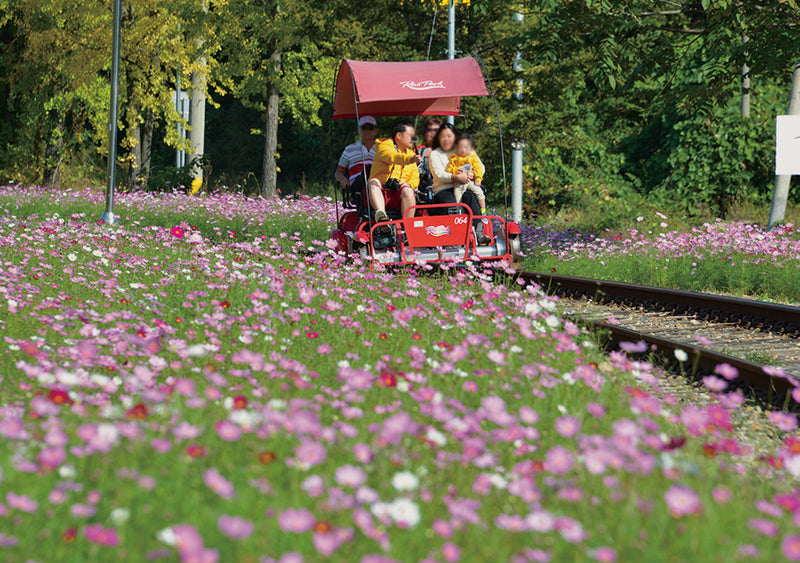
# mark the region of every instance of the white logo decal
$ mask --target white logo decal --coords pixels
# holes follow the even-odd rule
[[[467,224],[468,220],[468,218],[465,214],[464,216],[456,216],[453,221],[455,225],[463,224]]]
[[[413,81],[403,81],[400,83],[403,88],[408,88],[413,90],[420,91],[436,89],[444,89],[446,88],[443,83],[443,81],[436,82],[429,80],[417,82]]]

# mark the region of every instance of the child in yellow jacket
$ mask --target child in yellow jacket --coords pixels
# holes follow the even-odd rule
[[[474,180],[464,184],[454,184],[454,193],[456,201],[460,202],[464,193],[469,190],[476,195],[480,209],[482,214],[485,214],[485,195],[481,185],[484,173],[484,168],[480,159],[475,152],[471,136],[463,134],[458,137],[456,144],[456,153],[450,156],[446,172],[453,174],[471,170],[474,174]]]

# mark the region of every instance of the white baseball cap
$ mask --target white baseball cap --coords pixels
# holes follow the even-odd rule
[[[373,116],[366,115],[362,116],[359,120],[359,127],[361,127],[367,124],[371,124],[376,127],[377,127],[377,125],[376,121]]]

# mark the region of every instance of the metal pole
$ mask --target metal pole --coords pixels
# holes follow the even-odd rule
[[[772,228],[784,219],[791,180],[791,175],[775,175],[773,197],[768,222],[768,229]],[[800,115],[800,63],[797,63],[794,68],[790,96],[790,101],[787,110],[788,115]]]
[[[512,140],[512,221],[520,223],[522,219],[523,166],[523,151],[525,144],[525,140]]]
[[[112,60],[112,76],[110,106],[109,134],[108,180],[105,210],[101,217],[104,224],[112,225],[117,221],[113,211],[115,190],[116,176],[117,132],[119,85],[120,43],[121,27],[121,0],[114,0],[113,14],[114,18]]]
[[[455,57],[455,0],[449,0],[448,5],[448,46],[447,51],[448,59],[453,60]],[[454,124],[454,116],[448,116],[447,121],[450,125]]]
[[[175,109],[179,117],[182,117],[183,111],[182,113],[181,92],[181,70],[179,65],[176,75]],[[182,148],[176,148],[176,168],[180,168],[183,166],[182,159]],[[177,133],[180,140],[183,140],[183,128],[180,119],[177,123]]]

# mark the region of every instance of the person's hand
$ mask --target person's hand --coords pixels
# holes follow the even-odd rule
[[[342,189],[343,189],[349,186],[350,184],[349,179],[347,178],[345,178],[340,181],[340,185]]]
[[[469,170],[465,172],[469,182],[475,178],[475,175],[473,171]]]
[[[413,163],[416,164],[420,164],[422,161],[422,157],[418,154],[415,153],[413,157]]]
[[[470,180],[469,176],[467,172],[462,172],[455,174],[451,174],[451,179],[453,183],[464,184]]]
[[[411,189],[411,185],[405,182],[401,182],[403,183],[400,183],[400,189],[407,189],[405,188]]]

